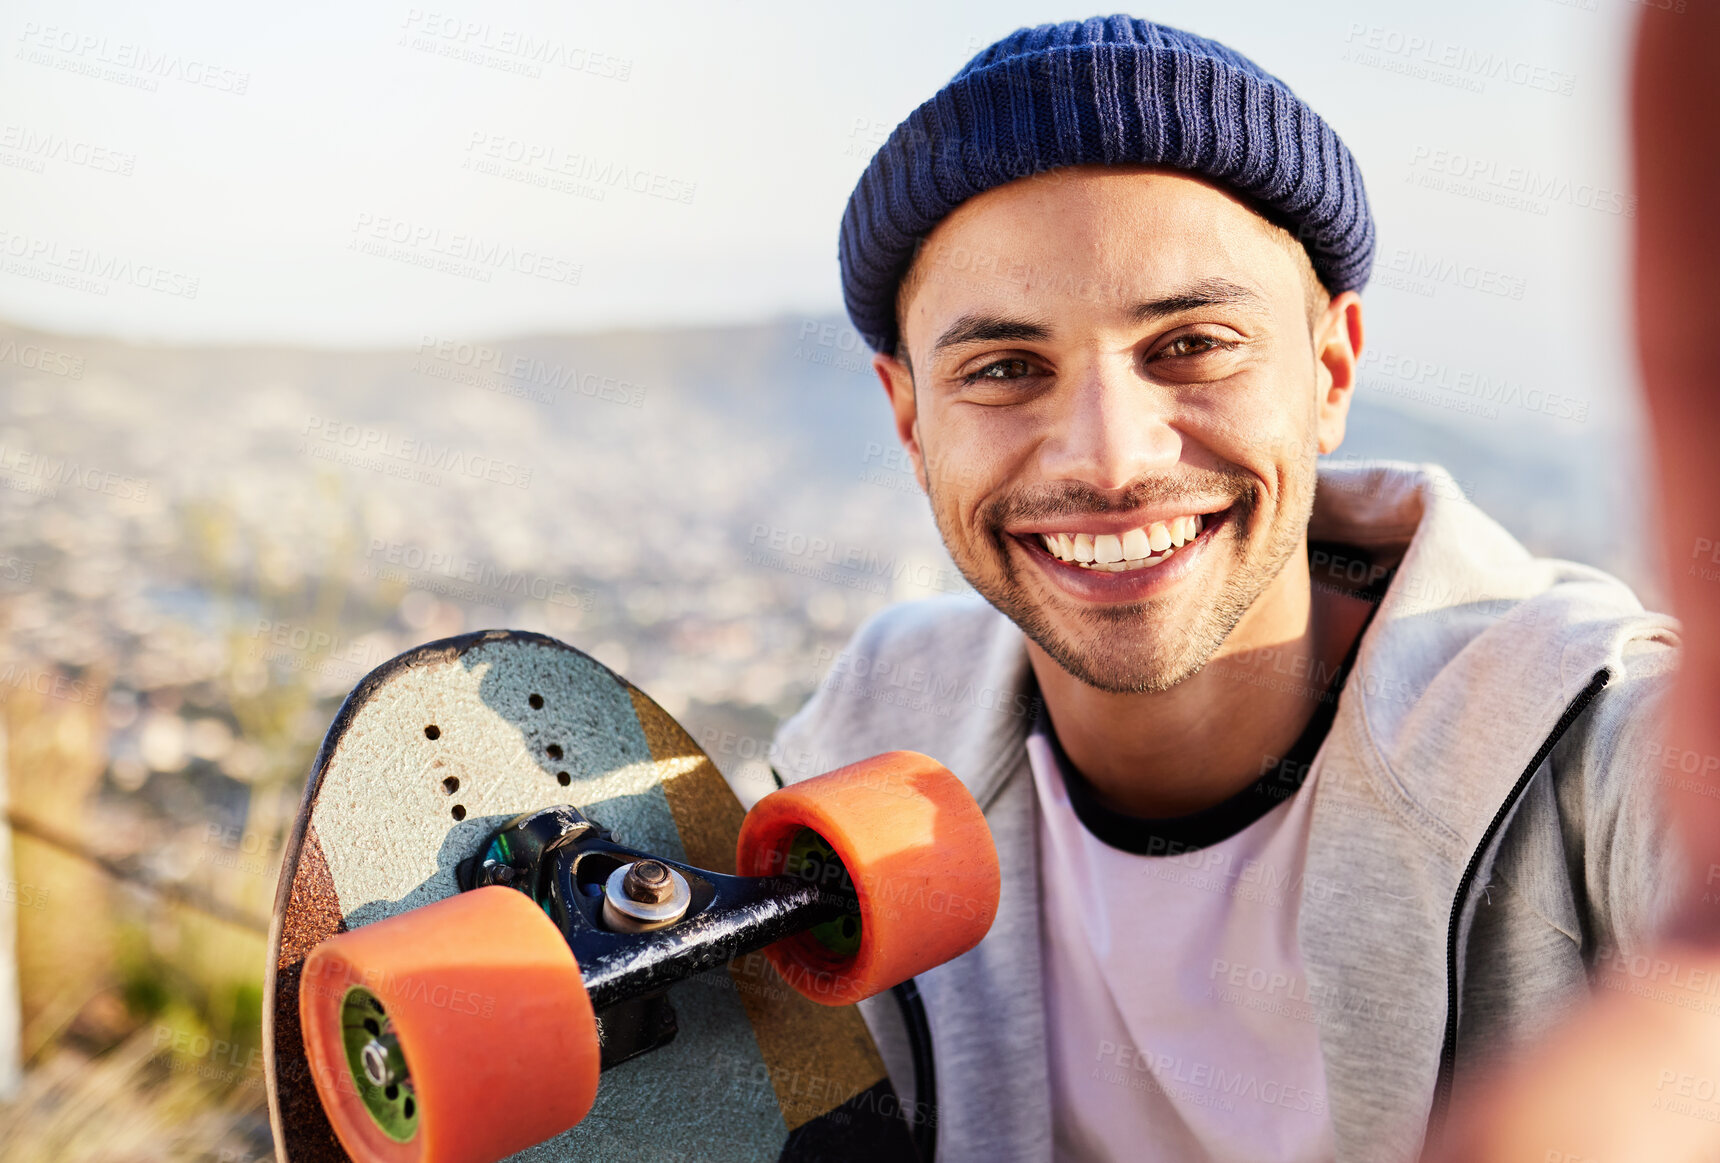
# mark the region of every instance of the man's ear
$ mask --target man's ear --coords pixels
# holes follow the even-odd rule
[[[1314,336],[1318,448],[1321,455],[1337,450],[1344,438],[1348,412],[1357,383],[1358,366],[1363,344],[1362,302],[1356,291],[1345,291],[1331,300],[1317,325]]]
[[[918,431],[917,400],[911,371],[906,363],[892,355],[880,352],[873,355],[872,364],[891,403],[898,438],[909,456],[922,491],[929,492],[925,466]]]

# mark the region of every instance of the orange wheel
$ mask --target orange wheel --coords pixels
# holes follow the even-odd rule
[[[853,882],[858,914],[828,922],[769,946],[765,952],[788,983],[811,1000],[830,1005],[849,1004],[877,993],[972,949],[988,931],[997,909],[1000,881],[996,849],[980,807],[956,777],[935,760],[912,751],[886,753],[776,791],[759,801],[745,817],[738,841],[737,869],[741,875],[802,875],[829,878],[832,855]]]
[[[318,945],[306,960],[299,1002],[306,1052],[321,1102],[344,1148],[359,1163],[490,1163],[572,1127],[589,1111],[597,1089],[600,1051],[594,1014],[576,961],[560,931],[529,897],[511,888],[489,885],[338,935]]]

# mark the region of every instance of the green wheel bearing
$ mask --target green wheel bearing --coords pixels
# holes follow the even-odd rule
[[[786,869],[789,875],[819,882],[853,899],[856,894],[850,876],[834,849],[824,838],[810,828],[802,828],[792,843],[787,856]],[[861,948],[862,924],[857,909],[846,914],[811,927],[807,931],[827,952],[839,957],[853,956]]]
[[[387,1021],[385,1008],[371,992],[359,985],[348,989],[342,1001],[341,1016],[342,1034],[350,1078],[365,1107],[380,1130],[395,1142],[409,1142],[417,1132],[419,1115],[417,1100],[411,1085],[402,1083],[379,1085],[371,1081],[364,1067],[363,1054],[366,1046],[383,1034]]]

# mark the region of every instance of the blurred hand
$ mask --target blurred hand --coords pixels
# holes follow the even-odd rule
[[[1716,1163],[1720,1158],[1720,1081],[1720,1016],[1687,1008],[1678,1002],[1701,1003],[1720,1011],[1720,995],[1658,986],[1636,994],[1608,989],[1579,1016],[1522,1063],[1498,1077],[1460,1087],[1453,1100],[1454,1121],[1443,1142],[1425,1156],[1425,1163]],[[1720,981],[1720,949],[1669,944],[1656,952],[1656,959],[1674,966],[1683,979]],[[1644,985],[1646,979],[1623,978],[1617,985]]]
[[[1685,628],[1681,668],[1666,729],[1666,743],[1706,756],[1720,755],[1720,583],[1692,565],[1704,548],[1720,544],[1720,482],[1713,454],[1720,445],[1720,0],[1646,0],[1637,39],[1632,82],[1632,145],[1638,204],[1635,244],[1635,322],[1660,498],[1646,527],[1658,531],[1675,611]],[[1426,1157],[1429,1163],[1714,1163],[1720,1156],[1720,1053],[1720,1016],[1690,1006],[1720,1007],[1720,993],[1662,989],[1637,994],[1605,989],[1574,1021],[1521,1063],[1454,1095],[1454,1122]],[[1691,856],[1685,905],[1665,945],[1652,956],[1695,972],[1720,973],[1720,903],[1720,893],[1703,890],[1720,866],[1720,795],[1669,791],[1666,805]]]

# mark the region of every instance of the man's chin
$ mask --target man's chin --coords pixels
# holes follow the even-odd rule
[[[1205,662],[1205,654],[1194,649],[1186,631],[1173,630],[1174,620],[1143,618],[1138,609],[1131,612],[1114,608],[1090,611],[1085,621],[1109,624],[1072,628],[1058,624],[1059,619],[1034,620],[1031,625],[1015,619],[1030,639],[1063,670],[1085,685],[1110,693],[1126,694],[1156,693],[1171,689],[1196,674]]]

